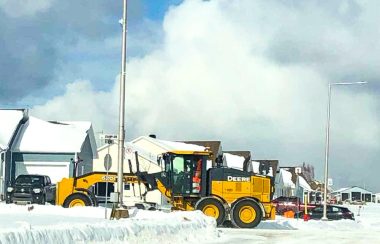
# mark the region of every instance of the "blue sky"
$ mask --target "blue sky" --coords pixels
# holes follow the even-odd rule
[[[175,6],[184,1],[181,0],[143,0],[146,11],[146,13],[145,13],[147,17],[153,20],[161,21],[163,18],[166,12],[170,6]]]
[[[46,100],[62,93],[67,83],[72,82],[76,79],[87,79],[92,81],[95,89],[102,90],[110,90],[116,76],[120,70],[120,45],[117,38],[121,38],[121,30],[118,20],[122,17],[121,1],[111,4],[105,0],[95,1],[93,5],[89,0],[83,2],[82,6],[68,16],[63,12],[71,8],[70,3],[58,3],[52,5],[50,11],[28,15],[14,17],[0,11],[4,17],[0,24],[0,28],[6,31],[3,39],[5,50],[22,50],[26,46],[34,50],[36,63],[31,66],[27,63],[17,61],[20,57],[6,58],[7,52],[0,53],[0,60],[5,63],[4,68],[3,83],[14,83],[14,73],[9,71],[17,64],[19,70],[26,70],[18,75],[23,87],[30,88],[28,93],[21,92],[16,88],[3,90],[4,94],[15,93],[20,95],[6,99],[2,98],[0,104],[7,107],[29,107],[46,102]],[[142,1],[132,0],[129,4],[128,22],[129,28],[128,40],[133,39],[134,32],[143,35],[134,38],[141,38],[145,35],[150,35],[151,31],[159,33],[165,13],[171,6],[175,6],[182,2],[177,0],[156,0],[152,1],[146,0]],[[150,49],[145,47],[137,47],[128,42],[128,59],[138,56],[142,56]],[[102,50],[103,41],[108,38],[114,38],[113,42],[109,48]],[[20,28],[26,30],[26,35],[22,40],[18,37]],[[30,21],[29,26],[25,26],[25,20]],[[9,30],[9,26],[15,27]],[[44,33],[43,37],[38,33]],[[72,3],[78,5],[77,1]],[[12,41],[17,38],[16,43]],[[88,20],[83,22],[83,18]]]

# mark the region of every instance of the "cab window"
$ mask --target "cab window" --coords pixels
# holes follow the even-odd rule
[[[184,170],[184,158],[182,157],[175,157],[173,160],[173,173],[177,174],[183,172]]]

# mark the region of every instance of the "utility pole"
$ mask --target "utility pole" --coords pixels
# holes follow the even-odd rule
[[[124,152],[125,129],[124,127],[125,121],[124,123],[125,117],[125,92],[126,70],[126,58],[127,44],[126,40],[127,30],[127,0],[123,0],[123,18],[121,22],[122,26],[122,54],[121,65],[120,86],[119,119],[119,126],[118,149],[118,165],[117,182],[119,202],[119,207],[121,207],[123,202],[123,174]]]
[[[345,82],[333,83],[329,83],[328,88],[328,98],[327,113],[326,134],[325,154],[325,158],[324,179],[324,195],[323,212],[323,216],[320,220],[328,220],[327,215],[327,196],[328,178],[329,158],[329,150],[330,130],[330,124],[331,108],[330,110],[331,104],[331,92],[332,86],[352,85],[356,85],[367,84],[367,82],[365,81],[361,81],[359,82]]]

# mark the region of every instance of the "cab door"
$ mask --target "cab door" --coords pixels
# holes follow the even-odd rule
[[[179,195],[183,196],[192,194],[191,193],[192,185],[192,171],[193,173],[192,164],[192,160],[190,156],[178,155],[173,155],[172,162],[172,184],[173,194],[175,195]]]

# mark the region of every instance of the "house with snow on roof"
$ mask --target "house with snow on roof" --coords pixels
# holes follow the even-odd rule
[[[376,195],[366,189],[356,186],[352,186],[354,187],[348,187],[339,189],[332,192],[331,191],[331,195],[335,197],[337,201],[342,202],[348,201],[349,202],[361,201],[362,202],[375,202],[376,200]]]
[[[312,198],[312,194],[316,195],[314,191],[310,185],[305,179],[302,173],[302,167],[280,167],[280,168],[276,176],[275,185],[275,196],[277,197],[284,196],[288,197],[292,196],[296,196],[300,198],[303,203],[305,195],[307,198],[308,202],[313,202],[316,200]]]
[[[295,185],[292,180],[292,174],[288,170],[280,168],[276,175],[275,182],[275,197],[285,196],[287,197],[296,195],[295,194]]]
[[[50,176],[53,183],[59,181],[64,177],[68,177],[72,176],[73,170],[72,159],[78,159],[82,160],[78,168],[78,174],[84,174],[92,171],[92,165],[93,159],[97,157],[96,145],[91,122],[83,122],[45,121],[29,115],[27,110],[22,109],[12,110],[0,109],[0,140],[1,166],[0,171],[1,179],[0,194],[4,195],[7,184],[21,174],[38,174]]]

